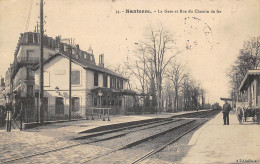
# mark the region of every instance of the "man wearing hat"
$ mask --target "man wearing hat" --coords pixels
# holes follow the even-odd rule
[[[224,125],[229,125],[229,113],[231,109],[231,107],[229,103],[228,104],[227,100],[225,100],[225,103],[224,103],[222,112],[223,114]]]

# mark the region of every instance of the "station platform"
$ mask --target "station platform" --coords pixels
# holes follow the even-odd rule
[[[122,115],[110,116],[110,121],[107,121],[107,117],[105,122],[101,119],[95,117],[94,121],[90,119],[88,120],[84,119],[75,121],[67,122],[63,122],[65,121],[55,123],[55,122],[41,126],[36,127],[31,129],[27,129],[21,132],[36,132],[40,135],[50,136],[48,135],[50,135],[55,138],[64,139],[70,139],[78,136],[80,132],[86,131],[92,129],[99,127],[112,125],[111,126],[125,123],[152,119],[157,118],[168,118],[173,116],[180,115],[188,113],[193,113],[198,111],[182,111],[184,112],[173,113],[169,113],[163,112],[156,114],[134,115],[127,115],[129,116]],[[0,132],[6,132],[5,127],[0,128]],[[20,130],[18,129],[12,129],[12,132],[20,132]],[[201,112],[207,110],[198,110]]]
[[[245,122],[240,125],[237,118],[235,112],[231,111],[229,117],[229,125],[223,125],[223,115],[224,114],[220,113],[214,118],[208,122],[195,132],[189,142],[190,149],[185,157],[183,158],[181,163],[186,164],[190,164],[217,163],[221,164],[228,163],[260,163],[260,125],[255,123],[254,124],[250,118],[248,122]]]
[[[117,126],[120,124],[130,123],[138,121],[145,121],[150,119],[161,118],[168,118],[173,116],[180,115],[188,113],[193,113],[198,111],[186,111],[182,112],[174,113],[169,113],[163,112],[156,114],[135,115],[131,115],[125,116],[126,115],[115,116],[111,116],[109,121],[107,121],[107,117],[105,122],[101,119],[95,118],[95,120],[81,120],[69,122],[65,122],[59,123],[49,124],[44,126],[40,126],[32,129],[24,130],[27,131],[39,131],[42,135],[48,134],[53,131],[53,137],[57,138],[68,139],[76,137],[79,137],[79,133],[82,132],[93,129],[108,126],[112,126],[109,128],[113,128],[113,126]],[[201,112],[206,110],[200,110]]]

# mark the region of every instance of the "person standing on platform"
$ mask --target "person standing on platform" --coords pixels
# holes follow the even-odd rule
[[[231,109],[231,107],[229,103],[228,104],[227,100],[225,100],[225,103],[224,103],[222,112],[223,114],[224,125],[229,125],[229,113]]]

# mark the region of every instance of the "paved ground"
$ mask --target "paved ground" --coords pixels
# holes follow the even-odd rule
[[[18,129],[12,130],[12,132],[6,132],[4,128],[0,129],[0,163],[4,162],[7,158],[12,159],[39,153],[39,152],[48,151],[59,148],[64,147],[68,147],[74,145],[80,145],[78,146],[72,147],[69,149],[65,149],[61,151],[50,153],[45,154],[28,159],[18,161],[18,163],[32,163],[36,162],[41,163],[62,163],[62,161],[66,163],[79,163],[83,160],[87,158],[106,151],[110,151],[110,150],[99,146],[95,146],[86,144],[82,145],[78,141],[70,140],[72,138],[80,136],[79,132],[101,126],[141,120],[154,118],[157,117],[164,118],[169,117],[175,115],[182,114],[182,112],[178,113],[163,113],[155,115],[124,116],[116,117],[112,117],[110,121],[103,121],[99,119],[91,120],[84,120],[51,124],[23,131],[19,131]]]
[[[201,128],[195,132],[189,143],[191,148],[186,157],[182,159],[182,163],[187,164],[191,163],[192,164],[196,163],[200,164],[205,163],[220,163],[218,164],[227,163],[260,163],[260,125],[254,124],[250,121],[243,124],[244,125],[239,125],[238,121],[235,114],[232,111],[230,114],[230,126],[223,125],[222,117],[222,113],[219,113],[215,118],[208,122]]]
[[[40,152],[51,150],[56,148],[78,144],[81,145],[53,153],[45,154],[28,159],[21,160],[15,163],[80,163],[87,158],[109,151],[109,149],[99,146],[87,145],[89,144],[82,145],[77,141],[68,140],[79,135],[78,132],[100,126],[124,122],[142,120],[157,117],[169,117],[175,114],[160,114],[158,115],[126,116],[116,117],[112,117],[111,121],[91,120],[85,120],[48,125],[20,132],[17,130],[11,132],[5,132],[5,130],[0,130],[0,163],[4,161],[3,159],[10,158],[18,158],[24,155],[29,155]],[[260,125],[253,124],[252,122],[248,122],[242,125],[239,125],[235,115],[231,112],[230,117],[230,125],[226,126],[222,125],[222,112],[215,117],[215,118],[208,122],[201,128],[195,132],[188,145],[190,148],[180,163],[229,163],[260,163],[260,158],[259,154],[260,150]],[[153,159],[152,163],[176,163],[173,161],[164,161]],[[168,152],[172,154],[176,152]]]

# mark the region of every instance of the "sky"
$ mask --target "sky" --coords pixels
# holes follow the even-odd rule
[[[239,49],[243,48],[243,42],[251,37],[260,35],[260,0],[181,0],[117,0],[101,0],[97,1],[87,0],[45,0],[44,10],[45,22],[44,27],[48,36],[54,37],[60,35],[64,38],[73,38],[79,44],[81,49],[87,50],[91,44],[97,62],[98,60],[98,55],[102,53],[105,55],[105,66],[117,65],[127,60],[127,55],[130,59],[134,54],[135,43],[142,41],[147,27],[154,26],[161,24],[165,27],[173,34],[178,50],[183,51],[178,56],[178,60],[186,65],[191,75],[207,92],[206,101],[211,103],[220,102],[220,97],[229,97],[230,88],[227,76],[228,69],[235,61],[239,53]],[[39,22],[39,0],[0,0],[0,74],[3,78],[6,71],[13,59],[14,53],[20,33],[27,31],[33,31],[37,21]],[[126,13],[126,9],[133,10],[149,10],[153,13]],[[117,15],[116,10],[122,12]],[[185,13],[180,11],[188,11]]]

